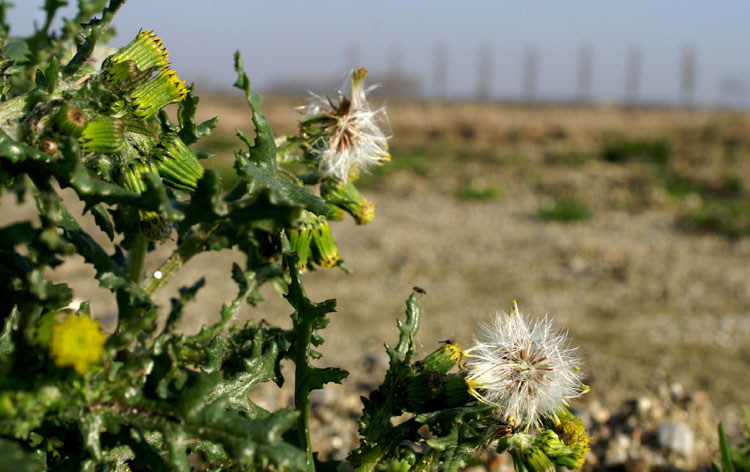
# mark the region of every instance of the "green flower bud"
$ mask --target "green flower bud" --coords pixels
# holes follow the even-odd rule
[[[574,469],[579,469],[583,466],[588,448],[588,438],[586,437],[585,444],[567,444],[561,440],[555,432],[549,429],[545,429],[537,434],[534,441],[555,464]]]
[[[132,61],[140,71],[144,71],[148,69],[161,70],[167,67],[169,58],[169,54],[160,38],[154,33],[149,30],[141,30],[131,42],[123,48],[105,60],[103,68],[108,72],[115,65],[127,61]]]
[[[183,100],[187,94],[187,90],[184,86],[184,81],[180,81],[174,70],[162,70],[154,77],[142,85],[136,88],[130,95],[133,102],[134,113],[137,118],[147,118],[152,116],[166,105],[179,102]]]
[[[170,236],[172,229],[170,222],[162,215],[151,212],[147,212],[139,211],[140,225],[144,236],[150,241],[156,241],[162,243],[167,240]]]
[[[305,270],[311,253],[312,232],[315,227],[316,218],[315,215],[307,211],[303,211],[297,228],[287,230],[291,250],[296,252],[299,258],[299,266],[300,270]]]
[[[143,71],[138,68],[134,60],[126,60],[112,65],[106,71],[104,77],[111,85],[121,89],[130,90],[143,84],[151,78],[152,70],[150,69]]]
[[[407,402],[411,410],[417,412],[424,411],[424,407],[440,395],[443,389],[440,375],[433,371],[424,371],[411,378],[406,388]]]
[[[458,364],[464,354],[456,343],[447,342],[439,348],[417,363],[417,367],[423,371],[433,371],[441,374],[445,374]]]
[[[466,375],[462,373],[448,375],[443,378],[443,387],[445,395],[445,404],[449,407],[462,405],[474,400],[474,397],[469,392],[469,387],[466,381]]]
[[[149,173],[159,175],[156,166],[152,163],[143,163],[136,160],[122,169],[120,180],[122,186],[131,191],[139,194],[144,192],[147,189],[142,177]],[[169,223],[164,216],[154,211],[148,210],[138,210],[139,219],[141,228],[147,239],[154,241],[163,241],[169,237],[171,230]]]
[[[323,180],[320,186],[321,194],[328,204],[342,209],[351,215],[359,225],[369,223],[375,217],[375,204],[363,198],[355,186],[350,182],[345,182],[335,177],[330,177]]]
[[[121,175],[121,182],[122,186],[131,191],[139,194],[146,191],[146,186],[143,180],[144,176],[149,173],[159,175],[156,166],[151,162],[146,163],[136,160],[131,163],[123,167]]]
[[[334,266],[339,262],[340,258],[339,252],[332,235],[327,219],[323,216],[318,216],[312,234],[312,241],[311,245],[313,261],[319,265],[326,268],[330,268]]]
[[[521,451],[521,457],[524,464],[531,472],[555,472],[555,466],[548,456],[539,447],[531,446]]]
[[[80,137],[88,124],[88,119],[84,111],[77,107],[67,104],[65,104],[55,117],[53,121],[58,130],[64,134],[75,137]]]
[[[85,151],[90,152],[115,153],[120,151],[125,144],[124,129],[124,125],[121,120],[105,116],[99,116],[88,122],[79,139],[82,144]]]
[[[329,207],[332,211],[332,213],[328,216],[328,220],[331,221],[342,221],[344,217],[345,213],[346,212],[337,206],[329,205]]]
[[[326,218],[322,216],[317,216],[309,211],[303,210],[298,227],[287,230],[288,237],[290,242],[290,248],[297,253],[300,259],[299,264],[301,269],[306,269],[309,260],[323,267],[328,268],[335,266],[339,261],[340,257]]]
[[[162,138],[160,143],[156,150],[154,157],[155,162],[160,175],[168,185],[178,189],[192,191],[196,189],[197,183],[204,173],[204,169],[200,163],[195,157],[192,152],[178,136],[167,136]]]

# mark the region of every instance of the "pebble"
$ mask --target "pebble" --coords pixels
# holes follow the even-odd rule
[[[387,354],[382,352],[371,354],[367,355],[362,361],[362,365],[367,372],[374,372],[387,370],[389,366],[390,360]]]
[[[610,411],[599,402],[595,400],[589,404],[588,409],[592,417],[597,423],[602,424],[607,422],[611,416]]]
[[[642,396],[637,399],[636,406],[637,411],[639,415],[645,416],[650,412],[653,406],[653,403],[651,399],[645,396]]]
[[[673,383],[669,386],[669,390],[673,400],[678,401],[682,400],[685,396],[685,390],[682,384],[678,383]]]
[[[659,425],[657,436],[659,446],[667,450],[678,454],[685,458],[691,458],[693,454],[695,438],[693,432],[688,426],[681,422],[664,422]]]
[[[624,465],[628,460],[628,449],[630,445],[630,440],[624,433],[618,433],[612,441],[610,441],[608,450],[605,457],[604,463],[606,467],[612,467]]]
[[[310,394],[309,398],[312,405],[320,405],[329,406],[333,405],[336,401],[337,397],[336,393],[331,389],[327,389],[322,389],[313,390]]]

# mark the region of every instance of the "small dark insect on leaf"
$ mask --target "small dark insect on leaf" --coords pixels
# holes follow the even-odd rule
[[[450,339],[446,339],[444,340],[438,341],[439,343],[446,344],[453,344],[453,341]]]
[[[413,289],[414,292],[420,294],[426,294],[427,292],[426,290],[418,286],[414,286]]]

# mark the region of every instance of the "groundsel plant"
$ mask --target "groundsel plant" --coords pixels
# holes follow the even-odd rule
[[[239,54],[235,54],[236,85],[247,101],[253,138],[239,129],[234,166],[239,182],[225,190],[220,176],[202,163],[212,155],[196,147],[200,139],[210,135],[219,118],[196,123],[197,95],[170,65],[168,51],[155,32],[143,28],[122,49],[105,49],[111,20],[126,0],[78,0],[78,13],[57,32],[49,29],[62,1],[45,1],[46,22],[29,38],[8,38],[7,3],[0,1],[0,192],[19,203],[33,198],[37,212],[0,228],[0,455],[6,470],[158,471],[329,470],[454,470],[481,462],[483,450],[509,451],[518,470],[553,470],[556,465],[581,468],[589,443],[580,421],[567,408],[567,401],[582,392],[581,375],[548,322],[501,321],[474,346],[464,350],[449,342],[422,357],[414,344],[422,314],[415,293],[408,298],[396,346],[385,345],[391,363],[382,384],[364,399],[357,446],[344,461],[328,460],[314,452],[310,439],[310,393],[349,375],[342,368],[312,366],[336,300],[313,302],[305,293],[302,271],[343,267],[330,224],[349,215],[360,225],[375,218],[375,206],[356,189],[355,176],[388,159],[386,136],[377,125],[383,112],[367,105],[364,69],[353,72],[350,94],[303,108],[298,135],[275,137],[262,111],[262,97],[252,91]],[[238,293],[205,321],[199,332],[188,336],[180,330],[184,311],[207,284],[205,279],[187,280],[180,269],[199,253],[232,249],[243,255],[243,262],[225,268]],[[75,256],[92,268],[99,286],[109,292],[117,308],[115,330],[106,333],[92,313],[100,314],[93,300],[72,304],[74,297],[85,300],[87,294],[47,278],[54,268]],[[284,330],[257,319],[239,325],[231,322],[242,307],[261,303],[260,286],[271,283],[288,303],[292,327]],[[283,365],[293,365],[293,407],[269,411],[252,401],[250,393],[264,382],[284,386]],[[182,282],[165,308],[154,301],[172,279]],[[62,201],[61,188],[77,196],[85,208],[80,216]],[[146,274],[146,261],[164,256],[154,250],[164,243],[172,246],[172,254],[147,266],[158,268]],[[176,104],[176,122],[163,108]],[[96,226],[82,226],[81,218],[91,218]],[[95,62],[96,51],[110,51]]]

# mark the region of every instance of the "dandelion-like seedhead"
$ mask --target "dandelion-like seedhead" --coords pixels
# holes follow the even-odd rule
[[[543,418],[552,418],[568,404],[568,400],[584,393],[587,388],[581,383],[582,375],[579,369],[580,361],[574,349],[568,347],[567,335],[553,330],[551,321],[546,316],[543,320],[529,321],[520,313],[514,302],[513,312],[498,314],[493,324],[484,326],[483,336],[475,339],[476,345],[467,351],[467,380],[472,394],[481,401],[498,407],[498,417],[506,422],[520,424],[526,427],[539,427]]]
[[[303,116],[300,125],[303,133],[311,146],[310,153],[318,160],[320,169],[324,175],[338,178],[346,182],[373,167],[389,160],[388,139],[380,127],[388,121],[384,108],[371,109],[367,101],[367,93],[372,89],[365,87],[366,70],[362,68],[352,72],[348,97],[344,90],[339,90],[337,103],[330,99],[314,94],[309,104],[298,109]]]

